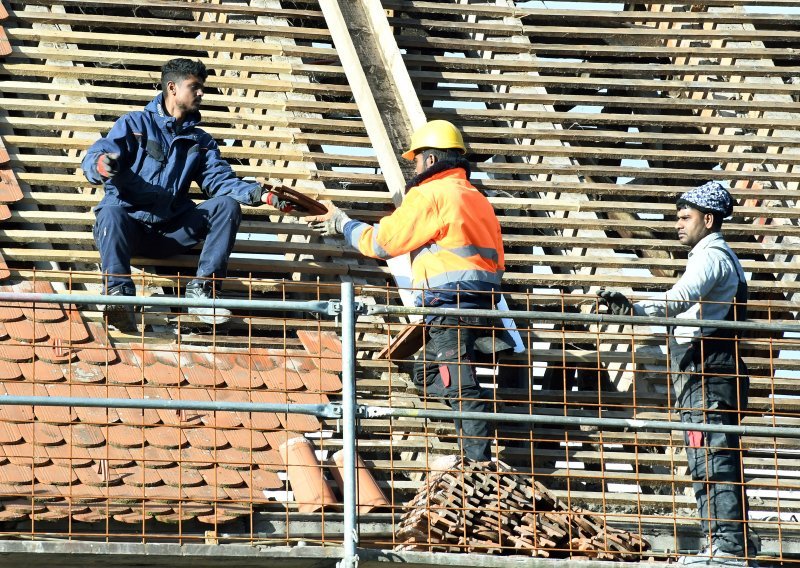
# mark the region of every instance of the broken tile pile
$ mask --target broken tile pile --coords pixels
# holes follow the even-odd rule
[[[649,545],[641,536],[609,527],[600,516],[573,507],[569,507],[554,496],[541,484],[527,475],[515,472],[504,463],[491,464],[491,470],[484,464],[449,457],[433,465],[426,482],[406,507],[396,534],[398,544],[394,550],[412,550],[436,552],[473,552],[504,555],[527,555],[541,557],[593,558],[603,560],[639,560],[642,553],[649,549]]]
[[[315,416],[284,413],[261,413],[18,405],[2,404],[2,396],[19,396],[220,401],[271,403],[328,404],[328,395],[341,392],[341,344],[334,333],[297,331],[305,349],[234,349],[176,344],[115,344],[100,323],[86,322],[74,306],[7,302],[0,305],[0,522],[23,520],[115,521],[134,523],[153,518],[164,523],[191,520],[217,524],[247,515],[277,498],[269,493],[286,491],[288,484],[277,475],[287,469],[277,450],[289,432],[298,436],[323,429]],[[55,293],[49,281],[0,286],[0,291]]]

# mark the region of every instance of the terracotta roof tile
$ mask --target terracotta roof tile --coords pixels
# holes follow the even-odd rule
[[[0,366],[0,382],[22,380],[23,378],[22,370],[17,363],[10,361],[4,361]]]
[[[300,375],[307,390],[313,392],[318,392],[333,393],[341,391],[342,385],[340,377],[336,374],[321,369],[315,368],[314,369]]]
[[[105,446],[106,440],[102,427],[88,424],[76,424],[68,428],[71,430],[71,441],[73,446],[83,448],[91,448]]]
[[[269,448],[269,443],[264,434],[256,430],[244,429],[227,429],[223,431],[227,439],[230,443],[232,447],[243,451],[256,450],[254,451],[263,450]]]
[[[19,429],[15,424],[8,422],[0,422],[0,447],[8,445],[17,444],[23,441],[22,434]]]
[[[17,302],[11,302],[7,304],[0,304],[0,321],[8,321],[20,319],[25,317]],[[0,291],[7,292],[11,291],[10,287],[4,286],[0,287]]]
[[[284,483],[274,471],[269,471],[265,469],[254,469],[246,474],[243,474],[243,478],[249,481],[250,486],[255,490],[261,491],[268,490],[278,490],[284,487]],[[276,451],[276,458],[278,455]]]
[[[202,469],[212,467],[216,461],[213,452],[190,445],[177,451],[180,463],[185,467],[196,469]]]
[[[7,333],[12,339],[20,342],[33,343],[44,340],[48,338],[48,334],[43,324],[38,322],[35,323],[29,319],[24,318],[17,320],[4,322],[4,326]]]
[[[308,353],[313,356],[314,364],[324,370],[334,372],[342,372],[342,351],[341,340],[334,332],[324,331],[311,331],[299,330],[297,333],[299,339]]]
[[[282,422],[278,414],[266,412],[254,412],[250,414],[249,425],[247,421],[243,425],[262,430],[273,430],[282,426]],[[268,391],[251,391],[251,400],[255,403],[266,403],[273,404],[283,402],[280,394]]]
[[[73,513],[72,517],[75,521],[89,523],[95,523],[104,521],[107,519],[107,515],[105,511],[101,511],[96,509],[89,509],[85,511],[83,510]]]
[[[176,501],[187,498],[186,491],[180,486],[164,484],[163,479],[161,484],[151,487],[147,487],[146,492],[147,498],[151,499]],[[155,514],[155,512],[148,506],[148,514]],[[165,470],[159,470],[160,474]]]
[[[221,369],[222,376],[228,387],[239,389],[254,389],[263,388],[265,385],[260,373],[252,367],[240,365],[238,359],[233,356],[226,356],[222,358],[233,362],[231,369]]]
[[[165,484],[187,488],[193,488],[205,484],[205,481],[197,469],[190,468],[183,466],[176,466],[178,467],[167,469],[163,469],[159,472]],[[186,492],[191,495],[191,491]]]
[[[119,476],[128,487],[152,487],[163,484],[161,477],[157,470],[152,468],[143,467],[137,464],[131,467],[117,469],[115,473]]]
[[[6,205],[0,205],[0,221],[8,220],[11,216],[11,212],[8,206]],[[3,278],[8,277],[8,274],[5,274]]]
[[[146,367],[156,363],[155,355],[150,351],[139,346],[132,346],[132,345],[122,349],[118,348],[117,352],[124,363],[134,366],[139,367],[145,366]]]
[[[26,318],[36,321],[40,323],[47,322],[54,322],[63,319],[65,315],[64,309],[60,304],[40,302],[36,303],[30,302],[22,302],[18,304],[22,310]],[[15,292],[28,293],[36,293],[51,294],[55,292],[50,282],[39,280],[35,282],[25,281],[10,286]]]
[[[130,365],[122,362],[118,362],[113,364],[109,364],[105,370],[107,379],[111,383],[130,385],[137,385],[143,383],[144,375],[141,367]]]
[[[0,407],[0,420],[16,423],[25,423],[33,420],[33,410],[31,406],[23,405],[16,405],[2,404]],[[12,383],[0,383],[0,395],[7,394],[7,385]]]
[[[33,426],[33,443],[38,446],[51,446],[64,443],[64,438],[58,425],[42,422],[36,422]],[[32,439],[26,437],[26,439],[30,441]]]
[[[115,425],[107,429],[107,434],[108,443],[112,446],[129,449],[133,448],[140,447],[145,443],[143,428],[139,427],[134,427],[126,425]]]
[[[52,322],[45,322],[43,325],[49,336],[55,339],[59,338],[63,341],[71,344],[82,343],[86,341],[90,338],[88,331],[78,312],[70,311],[70,315],[58,321]]]
[[[11,361],[19,363],[24,362],[31,362],[34,358],[34,350],[32,345],[16,343],[1,342],[0,345],[0,359],[7,361]]]
[[[220,449],[226,447],[229,443],[223,431],[206,427],[201,428],[192,428],[186,430],[186,437],[192,447],[204,450],[211,450]]]
[[[121,421],[116,409],[112,408],[88,407],[75,407],[76,414],[81,422],[101,425],[117,423]],[[109,390],[104,386],[91,384],[72,384],[72,396],[80,398],[107,398]]]
[[[0,203],[7,204],[16,202],[22,199],[23,195],[16,177],[12,170],[7,168],[0,168]],[[6,148],[2,148],[2,141],[0,138],[0,153],[4,152]],[[6,158],[8,157],[6,153]]]
[[[76,356],[69,346],[62,343],[37,343],[34,347],[35,354],[39,359],[50,363],[61,364],[70,363]]]
[[[10,160],[10,157],[4,144],[2,137],[0,135],[0,166],[5,166],[2,168],[6,171],[11,172],[6,168]],[[2,39],[6,35],[2,26],[0,26],[0,43],[2,43]]]
[[[241,487],[245,485],[244,479],[242,477],[237,471],[221,467],[217,467],[201,470],[199,472],[208,485],[219,487]]]
[[[131,455],[136,461],[141,463],[146,467],[155,469],[159,469],[173,466],[177,459],[177,454],[174,450],[153,446],[148,444],[144,447],[130,448]]]
[[[229,370],[233,368],[235,363],[235,357],[230,357],[228,353],[212,351],[208,352],[193,352],[192,357],[194,362],[199,365],[210,369],[225,370]]]
[[[56,486],[68,486],[76,484],[79,480],[73,469],[54,465],[48,465],[48,466],[37,468],[35,474],[38,481]]]
[[[243,450],[230,447],[215,451],[218,464],[222,467],[237,470],[249,470],[253,463],[263,462],[270,459],[269,450],[265,451],[257,451]]]
[[[250,505],[244,504],[230,504],[221,502],[216,504],[215,510],[213,514],[205,515],[198,515],[197,520],[201,522],[215,525],[225,523],[236,519],[243,515],[249,515],[251,511]]]
[[[85,449],[70,447],[67,443],[59,446],[49,446],[44,448],[45,453],[52,463],[61,467],[68,467],[78,469],[91,466],[94,460],[88,454]]]
[[[101,367],[80,361],[71,365],[66,368],[66,377],[69,383],[82,383],[97,384],[106,382],[106,378]]]
[[[61,366],[40,359],[33,362],[21,362],[19,365],[22,371],[26,381],[33,382],[63,382],[65,379]]]
[[[183,429],[171,426],[159,426],[146,429],[145,433],[145,437],[148,443],[152,446],[173,450],[185,447],[188,443],[185,433]]]
[[[144,373],[146,381],[150,384],[169,386],[179,386],[185,382],[185,378],[180,368],[176,366],[167,365],[157,360],[155,363],[144,368]]]
[[[82,361],[91,364],[103,366],[116,364],[119,360],[115,350],[109,348],[93,342],[82,346],[76,350],[77,356]]]
[[[49,457],[43,452],[41,447],[35,447],[28,444],[18,444],[11,446],[12,450],[8,452],[6,457],[10,463],[26,467],[33,467],[35,468],[43,466],[49,463]]]
[[[0,26],[0,57],[4,57],[10,54],[12,50],[11,51],[11,46],[6,34],[2,26]]]
[[[225,385],[225,380],[221,371],[209,369],[198,365],[194,366],[182,368],[183,374],[189,384],[197,387],[218,388]]]
[[[25,467],[9,463],[0,467],[0,483],[6,484],[14,486],[21,485],[30,485],[34,479],[32,467]]]

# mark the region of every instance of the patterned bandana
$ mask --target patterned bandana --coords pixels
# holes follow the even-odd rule
[[[733,210],[733,200],[730,194],[719,182],[711,181],[682,194],[677,202],[678,208],[686,204],[705,213],[720,213],[725,217],[730,216]]]

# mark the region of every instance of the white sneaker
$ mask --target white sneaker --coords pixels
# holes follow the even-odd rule
[[[742,567],[747,567],[758,566],[754,560],[749,562],[742,557],[721,550],[715,546],[711,547],[707,547],[695,555],[689,556],[683,556],[678,559],[678,565],[713,566]]]

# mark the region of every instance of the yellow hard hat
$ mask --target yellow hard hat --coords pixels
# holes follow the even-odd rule
[[[406,152],[402,154],[402,157],[408,160],[413,160],[419,151],[424,149],[431,148],[444,150],[451,149],[458,149],[463,155],[466,151],[461,132],[450,122],[443,120],[433,120],[418,129],[412,134],[410,148]]]

